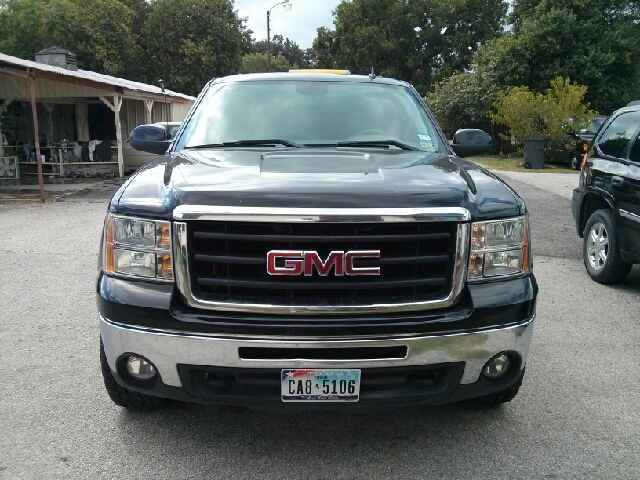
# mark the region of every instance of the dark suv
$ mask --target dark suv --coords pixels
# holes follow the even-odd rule
[[[586,268],[592,278],[601,283],[613,283],[625,280],[633,263],[640,263],[640,105],[619,109],[610,117],[599,131],[589,150],[587,159],[582,169],[579,186],[573,193],[572,210],[578,233],[583,239],[583,255]]]
[[[584,155],[588,150],[590,144],[600,128],[604,124],[608,117],[605,115],[597,115],[588,127],[573,133],[576,142],[569,149],[565,146],[551,145],[547,148],[546,155],[552,159],[563,162],[569,162],[572,169],[579,170]]]

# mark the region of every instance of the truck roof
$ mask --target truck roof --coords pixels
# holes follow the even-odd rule
[[[404,86],[410,86],[407,82],[389,78],[378,76],[372,79],[367,75],[361,75],[330,73],[316,73],[309,71],[304,72],[285,72],[263,73],[241,74],[217,78],[211,83],[222,83],[256,81],[281,81],[285,80],[308,81],[336,82],[359,83],[373,83]]]

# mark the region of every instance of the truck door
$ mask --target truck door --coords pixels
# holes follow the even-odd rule
[[[640,165],[639,161],[631,161],[630,156],[636,158],[640,153],[638,144],[638,135],[640,124],[640,110],[633,110],[621,113],[610,122],[601,133],[596,141],[597,156],[601,158],[594,167],[594,186],[613,197],[621,250],[640,255],[640,214],[639,199]]]
[[[628,239],[627,248],[622,249],[640,257],[640,134],[636,136],[629,153],[629,160],[627,163],[628,173],[624,179],[622,184],[619,188],[620,194],[618,202],[621,230],[627,230],[626,235]]]

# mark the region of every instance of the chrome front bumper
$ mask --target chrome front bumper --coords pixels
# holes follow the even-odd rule
[[[144,357],[155,365],[164,384],[176,387],[182,387],[177,368],[178,364],[224,367],[249,368],[371,368],[431,365],[452,362],[466,362],[460,384],[471,384],[479,379],[483,366],[496,354],[506,351],[517,352],[521,357],[524,368],[532,336],[535,316],[520,324],[508,327],[467,333],[402,337],[343,339],[323,339],[303,340],[273,337],[255,338],[231,337],[187,333],[126,326],[108,320],[98,314],[101,334],[108,362],[112,370],[116,372],[116,361],[124,354],[136,354]],[[407,346],[407,357],[400,359],[351,360],[245,360],[240,358],[238,349],[242,347],[285,348],[333,348],[388,347]]]

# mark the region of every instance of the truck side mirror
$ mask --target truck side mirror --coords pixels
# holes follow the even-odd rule
[[[171,142],[167,131],[164,125],[142,125],[133,129],[130,136],[130,143],[132,147],[137,150],[159,155],[163,155],[167,150]]]
[[[451,147],[458,156],[463,157],[467,157],[487,154],[492,150],[493,144],[491,136],[487,133],[478,129],[459,129],[455,134],[451,143]]]

